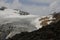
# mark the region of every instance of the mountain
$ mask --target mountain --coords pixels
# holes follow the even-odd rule
[[[12,34],[13,36],[18,33],[25,31],[29,31],[27,32],[33,31],[38,29],[34,26],[36,25],[30,22],[34,22],[33,21],[40,16],[37,15],[21,15],[18,13],[23,12],[21,14],[25,13],[26,14],[26,13],[18,10],[10,9],[3,7],[1,8],[0,9],[0,31],[1,35],[0,36],[1,40],[5,40],[5,39],[10,33],[14,32],[16,34]],[[11,36],[11,35],[10,34],[10,36]]]
[[[15,15],[30,15],[28,14],[30,13],[26,12],[16,9],[10,9],[5,7],[1,7],[0,10],[0,16],[4,16]]]
[[[26,32],[31,33],[29,32],[35,31],[44,27],[51,24],[51,23],[55,23],[59,21],[60,15],[60,13],[50,15],[46,16],[42,16],[42,17],[38,15],[31,15],[30,13],[30,15],[26,12],[19,10],[14,9],[10,9],[3,7],[0,9],[0,29],[1,37],[0,35],[1,40],[5,40],[6,39],[14,37],[13,36],[22,32]]]
[[[29,32],[23,32],[19,34],[17,34],[11,38],[7,39],[8,40],[60,40],[60,19],[58,22],[50,24],[50,25],[45,26],[42,28],[35,31]]]
[[[52,14],[54,16],[52,17],[57,19],[53,20],[55,21],[50,24],[45,26],[44,26],[41,28],[40,28],[37,30],[30,32],[22,32],[19,34],[17,34],[11,38],[7,39],[8,40],[60,40],[60,18],[59,20],[60,16],[60,13],[56,13]]]

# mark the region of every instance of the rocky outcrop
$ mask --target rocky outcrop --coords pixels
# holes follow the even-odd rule
[[[29,13],[28,12],[20,11],[19,10],[19,14],[22,15],[29,15]]]

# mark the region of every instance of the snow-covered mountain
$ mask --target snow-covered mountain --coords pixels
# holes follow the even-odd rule
[[[30,13],[26,12],[16,9],[9,9],[5,7],[1,7],[0,10],[0,17],[4,16],[2,17],[7,16],[14,16],[25,15],[30,15],[28,14]]]
[[[43,26],[45,26],[51,23],[51,22],[53,22],[53,19],[55,19],[55,18],[53,18],[53,16],[52,15],[48,15],[48,16],[43,16],[42,17],[38,15],[31,15],[31,14],[30,15],[27,13],[22,11],[19,11],[20,10],[8,9],[8,8],[5,8],[4,10],[0,10],[0,29],[1,31],[3,30],[4,32],[6,32],[1,35],[3,36],[3,34],[8,36],[6,36],[6,39],[8,39],[10,37],[14,36],[14,35],[22,32],[27,31],[27,32],[30,32],[38,29],[43,27]],[[9,33],[8,34],[4,34],[7,33],[7,31],[9,31]],[[22,15],[20,15],[20,12]],[[27,15],[24,15],[27,14]],[[11,31],[10,28],[11,28]],[[1,29],[1,28],[3,28]],[[9,35],[8,34],[9,34]]]
[[[19,10],[14,10],[14,9],[4,9],[2,10],[2,9],[0,9],[0,30],[3,33],[1,35],[2,35],[2,39],[5,38],[6,35],[8,35],[8,32],[7,31],[11,32],[10,34],[13,32],[15,32],[12,34],[13,35],[14,34],[15,35],[16,33],[19,33],[23,31],[32,31],[38,29],[35,27],[35,24],[33,24],[31,22],[34,21],[35,19],[38,18],[38,15],[20,15],[20,12],[21,12],[21,14],[23,14],[25,12],[19,11]],[[12,30],[10,30],[10,26],[12,26],[12,28],[11,28]],[[4,33],[4,32],[6,32]],[[4,32],[3,31],[4,31]],[[15,34],[14,33],[15,33]],[[5,35],[5,36],[4,35]],[[10,36],[11,36],[11,35]]]

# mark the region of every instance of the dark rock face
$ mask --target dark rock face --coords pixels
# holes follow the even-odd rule
[[[0,10],[2,10],[6,9],[6,7],[1,7]]]
[[[29,15],[29,13],[28,12],[20,11],[19,14],[22,15]]]
[[[56,22],[58,23],[53,23],[49,25],[47,25],[47,26],[35,31],[31,32],[22,32],[21,34],[17,34],[13,37],[9,39],[6,40],[60,40],[60,21]]]
[[[56,18],[55,22],[56,22],[60,20],[60,12],[57,13],[55,12],[52,14],[54,19],[55,18]]]

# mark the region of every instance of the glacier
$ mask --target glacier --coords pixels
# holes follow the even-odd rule
[[[2,35],[3,37],[4,36],[4,39],[5,37],[4,34],[5,36],[6,34],[6,39],[8,39],[10,37],[14,36],[16,34],[27,31],[30,32],[38,29],[38,27],[36,27],[36,22],[33,21],[36,21],[37,18],[41,18],[40,17],[39,15],[23,15],[17,14],[20,12],[12,9],[4,9],[6,10],[1,11],[3,10],[0,10],[0,30],[4,31]],[[10,27],[11,24],[12,26],[11,30],[9,29]],[[7,31],[8,29],[9,33],[7,33]],[[40,26],[40,28],[41,28],[41,27]],[[2,28],[2,29],[1,30],[1,28]]]
[[[31,15],[33,14],[25,15],[20,15],[19,12],[21,11],[17,10],[9,9],[3,9],[5,10],[0,10],[0,31],[3,33],[1,35],[3,36],[0,38],[5,39],[7,39],[13,37],[13,36],[22,32],[27,32],[25,31],[29,32],[37,30],[40,28],[43,28],[41,27],[44,26],[39,24],[44,20],[40,21],[38,20],[45,17],[48,17],[49,20],[53,19],[51,15],[47,16],[42,16],[42,17],[39,15]],[[49,21],[51,22],[48,22],[49,25],[52,21]],[[5,36],[4,37],[4,35],[5,35]]]

